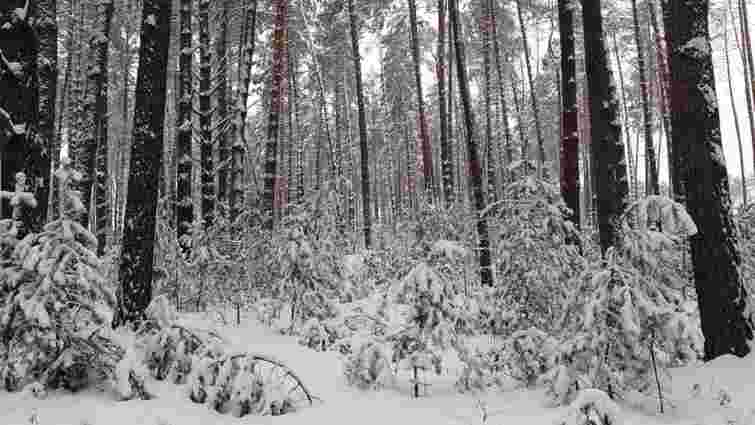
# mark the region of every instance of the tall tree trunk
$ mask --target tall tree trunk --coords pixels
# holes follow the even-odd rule
[[[583,5],[583,19],[585,43],[586,69],[590,99],[591,130],[595,165],[598,203],[598,223],[600,244],[604,254],[609,247],[617,245],[621,226],[620,218],[627,206],[628,187],[624,149],[621,139],[621,130],[618,113],[618,100],[611,70],[608,65],[608,56],[604,38],[600,0],[584,0]]]
[[[417,27],[417,16],[415,0],[408,0],[410,20],[411,43],[415,83],[417,100],[417,124],[420,136],[422,156],[422,170],[426,194],[429,200],[434,198],[434,192],[433,159],[424,104],[420,70],[420,64],[419,43]]]
[[[17,5],[25,10],[22,19],[11,18],[12,10],[8,10],[12,5],[2,5],[8,11],[0,17],[0,50],[3,54],[4,61],[17,64],[18,68],[14,70],[7,69],[6,65],[1,66],[0,85],[0,107],[3,113],[0,117],[0,144],[3,148],[1,169],[3,189],[12,191],[16,183],[16,173],[22,172],[26,175],[27,189],[36,192],[36,188],[28,188],[28,183],[46,177],[38,174],[43,165],[44,151],[39,138],[35,138],[38,122],[38,98],[39,94],[37,68],[39,48],[39,39],[29,21],[29,3]],[[22,214],[22,224],[19,237],[23,237],[33,226],[30,214]],[[13,208],[9,202],[3,202],[2,210],[4,219],[13,217]],[[45,201],[37,198],[40,205]]]
[[[694,276],[703,334],[705,338],[704,351],[706,361],[725,354],[747,355],[750,350],[749,343],[753,335],[751,322],[746,315],[746,305],[749,298],[739,270],[741,259],[737,245],[735,225],[730,210],[731,200],[721,137],[708,23],[709,0],[671,1],[672,42],[671,46],[672,120],[674,153],[677,157],[675,163],[680,165],[679,175],[686,198],[687,209],[698,228],[698,233],[690,238]]]
[[[484,161],[487,178],[485,182],[487,185],[486,193],[488,198],[488,202],[495,202],[496,188],[495,170],[492,159],[493,127],[492,119],[491,96],[492,86],[491,82],[490,57],[490,45],[491,27],[490,12],[487,7],[484,7],[485,18],[482,20],[481,29],[483,41],[482,45],[484,89],[485,127],[485,137],[484,142],[485,150]],[[487,1],[484,6],[488,5]]]
[[[370,248],[371,244],[370,188],[368,156],[367,133],[365,113],[364,97],[361,68],[361,60],[359,52],[359,43],[357,23],[357,16],[354,7],[354,0],[348,0],[349,13],[350,19],[350,29],[352,45],[352,54],[354,62],[358,113],[359,134],[360,140],[361,174],[361,190],[362,194],[364,229],[365,248]],[[432,170],[429,175],[431,178]],[[422,104],[421,97],[420,104]]]
[[[51,143],[51,170],[49,181],[54,182],[54,173],[59,165],[63,135],[63,130],[64,118],[69,115],[65,112],[68,104],[68,93],[73,71],[73,55],[67,53],[73,50],[75,39],[74,34],[76,26],[76,19],[78,8],[75,0],[69,0],[68,23],[68,31],[66,39],[65,51],[67,52],[65,71],[63,78],[63,83],[57,103],[56,111],[57,113],[57,128],[54,139]],[[48,197],[48,207],[47,222],[51,221],[59,217],[58,199],[58,190],[50,190]],[[57,49],[57,38],[54,44]]]
[[[97,240],[97,249],[98,255],[103,255],[110,238],[112,238],[112,228],[110,220],[110,208],[108,196],[110,187],[110,176],[108,170],[108,121],[109,117],[108,110],[108,66],[109,44],[111,23],[114,10],[113,0],[107,0],[99,3],[99,9],[96,16],[102,16],[103,20],[102,33],[96,36],[101,38],[90,42],[91,50],[96,53],[96,68],[102,75],[99,81],[100,87],[97,93],[96,106],[96,140],[94,156],[94,178],[93,182],[94,188],[94,218]]]
[[[497,32],[497,17],[496,4],[494,0],[488,0],[488,10],[490,14],[493,44],[493,52],[495,60],[496,71],[498,80],[498,88],[501,105],[502,119],[502,123],[504,134],[504,142],[506,154],[506,166],[510,165],[513,161],[513,148],[512,137],[509,125],[508,111],[508,107],[505,94],[503,65],[501,59],[500,47]]]
[[[100,3],[89,5],[90,10],[88,14],[89,18],[94,20],[88,42],[88,58],[86,68],[86,80],[84,96],[83,115],[84,132],[83,137],[80,141],[72,146],[73,158],[82,177],[78,185],[85,210],[80,219],[83,225],[87,226],[91,224],[96,228],[97,219],[96,214],[96,207],[91,204],[93,190],[98,184],[97,152],[101,142],[107,143],[107,86],[109,35],[110,22],[113,14],[113,7],[112,0]],[[98,235],[98,250],[100,254],[104,248],[104,235]],[[105,145],[102,149],[107,150]]]
[[[246,136],[246,126],[248,109],[247,104],[250,92],[251,76],[256,36],[256,22],[257,0],[252,0],[246,5],[242,45],[243,53],[243,62],[238,69],[243,73],[243,78],[238,78],[242,86],[240,90],[241,96],[239,108],[239,134],[232,147],[232,176],[230,200],[232,220],[236,218],[241,211],[244,194],[243,182],[244,170],[244,157],[245,151],[248,147],[248,142]]]
[[[288,0],[275,0],[274,5],[274,28],[272,36],[273,57],[270,111],[268,125],[265,168],[264,199],[266,218],[266,226],[269,230],[273,229],[276,205],[277,167],[278,130],[280,125],[280,116],[282,103],[285,68],[285,51],[287,42],[286,37]]]
[[[618,75],[619,77],[619,88],[621,95],[623,130],[623,135],[626,142],[629,171],[628,176],[629,176],[630,194],[630,198],[636,198],[638,194],[637,181],[638,177],[637,174],[638,168],[633,153],[632,144],[629,132],[628,123],[629,116],[621,58],[615,33],[612,36],[612,38]]]
[[[200,52],[199,59],[199,112],[200,140],[201,146],[200,150],[201,174],[201,210],[205,228],[212,226],[215,204],[213,153],[211,95],[212,91],[211,70],[210,33],[209,10],[210,0],[199,0],[199,48]]]
[[[229,183],[229,174],[231,154],[230,120],[228,104],[228,71],[230,67],[227,50],[228,24],[230,8],[230,0],[223,0],[221,16],[219,22],[220,28],[219,33],[215,41],[215,48],[217,68],[217,80],[216,95],[217,103],[216,138],[218,142],[218,161],[217,172],[218,178],[217,201],[224,212],[227,207],[230,186]]]
[[[524,48],[525,61],[527,70],[528,82],[530,89],[531,106],[532,105],[535,124],[536,135],[538,144],[538,173],[540,177],[544,165],[545,157],[545,151],[543,137],[541,127],[539,109],[536,95],[529,50],[521,5],[521,0],[516,0],[517,12],[522,36],[522,40]]]
[[[641,99],[645,145],[645,189],[646,195],[655,195],[660,194],[658,176],[658,171],[656,167],[656,159],[652,133],[652,123],[650,115],[650,109],[648,97],[648,82],[645,65],[645,54],[641,37],[637,0],[631,0],[634,30],[634,37],[637,50],[637,56]]]
[[[513,70],[512,72],[511,79],[512,97],[514,102],[514,106],[517,119],[517,125],[521,146],[521,157],[523,173],[527,175],[530,166],[527,164],[529,155],[529,146],[527,137],[525,133],[525,126],[520,99],[517,88],[516,80]]]
[[[750,122],[752,140],[753,154],[753,162],[755,165],[755,67],[753,63],[752,50],[749,29],[747,7],[747,2],[744,0],[738,0],[739,9],[740,27],[742,35],[740,50],[743,66],[745,69],[743,75],[745,82],[748,115]]]
[[[51,177],[52,165],[51,161],[56,164],[59,158],[55,157],[55,153],[59,154],[60,144],[60,139],[56,137],[55,124],[55,117],[58,71],[57,63],[58,51],[58,29],[56,21],[57,11],[56,0],[36,0],[34,28],[38,36],[40,49],[37,72],[38,76],[38,92],[39,103],[37,132],[38,142],[43,148],[44,153],[36,171],[42,182],[37,188],[35,195],[38,201],[38,207],[29,212],[32,216],[31,220],[31,230],[36,232],[40,230],[48,217],[48,210],[54,210],[53,206],[48,202],[50,194],[56,191],[50,189],[53,181]]]
[[[438,32],[437,61],[436,70],[438,90],[438,98],[441,153],[442,175],[442,186],[444,202],[447,208],[453,202],[453,168],[451,150],[451,143],[449,139],[449,129],[447,109],[445,87],[445,75],[446,71],[445,58],[445,37],[446,33],[445,10],[445,0],[438,0]]]
[[[560,150],[560,172],[561,193],[566,205],[571,211],[569,218],[578,229],[580,225],[579,196],[579,137],[576,74],[574,26],[574,0],[558,0],[559,18],[559,27],[561,46],[561,68],[562,116],[561,120],[562,136]]]
[[[132,151],[129,177],[122,253],[120,267],[120,287],[119,306],[113,323],[114,327],[142,319],[152,297],[152,278],[159,179],[162,159],[168,53],[170,41],[171,0],[143,0],[140,50],[135,102]]]
[[[482,185],[478,148],[474,128],[474,117],[471,105],[466,67],[464,45],[460,37],[461,29],[457,0],[449,0],[450,12],[450,20],[453,27],[453,35],[456,52],[456,57],[459,91],[464,112],[464,123],[466,128],[467,146],[471,184],[473,192],[476,211],[478,215],[482,213],[485,207],[485,203]],[[479,256],[481,282],[483,286],[491,286],[494,284],[491,266],[490,244],[486,217],[476,216],[477,225]]]
[[[194,215],[192,197],[192,175],[193,169],[192,148],[193,126],[192,122],[193,88],[193,75],[192,66],[193,60],[192,0],[180,0],[180,48],[179,67],[180,83],[178,87],[178,95],[179,101],[177,131],[176,154],[178,159],[177,168],[177,202],[175,208],[175,220],[177,227],[177,237],[181,240],[189,231],[194,220]],[[189,247],[185,244],[184,251]]]
[[[741,130],[739,124],[738,115],[731,78],[731,68],[728,48],[729,44],[728,37],[728,15],[725,14],[724,19],[724,54],[730,100],[734,122],[735,129],[737,137],[739,153],[739,159],[741,183],[743,200],[743,206],[747,206],[747,185],[744,162],[744,157]],[[736,26],[732,25],[735,30],[736,32]]]
[[[743,206],[747,206],[747,186],[744,162],[744,157],[741,130],[739,124],[738,115],[732,83],[730,66],[728,32],[728,15],[724,12],[724,56],[726,69],[728,89],[737,139],[739,152],[739,160],[743,202]]]
[[[665,135],[667,151],[667,166],[669,170],[669,187],[671,196],[674,197],[675,193],[676,170],[672,163],[672,159],[671,124],[670,116],[669,89],[670,82],[669,80],[668,57],[667,43],[661,32],[657,17],[656,6],[653,0],[647,0],[647,5],[656,43],[656,55],[658,83],[660,99],[659,98],[660,111],[662,116],[663,134]]]

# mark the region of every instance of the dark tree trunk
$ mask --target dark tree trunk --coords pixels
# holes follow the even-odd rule
[[[613,34],[612,38],[619,80],[619,88],[621,95],[621,100],[623,116],[622,115],[623,125],[623,133],[627,148],[627,153],[629,170],[628,174],[630,190],[630,197],[636,198],[638,194],[637,181],[637,164],[634,159],[631,140],[628,130],[628,118],[629,116],[625,88],[622,63],[618,45],[615,34]]]
[[[229,62],[227,52],[228,24],[230,7],[229,0],[223,0],[221,17],[219,22],[220,30],[215,42],[215,51],[217,58],[217,80],[216,95],[217,103],[216,138],[218,142],[218,157],[219,163],[217,169],[218,180],[217,201],[222,211],[226,211],[229,193],[229,172],[231,155],[230,120],[227,95],[228,89],[228,76]]]
[[[559,0],[558,2],[561,49],[561,68],[562,116],[561,120],[562,130],[562,136],[560,148],[560,175],[561,193],[566,205],[571,211],[569,218],[578,229],[580,225],[579,196],[579,137],[576,74],[574,26],[574,16],[575,0]]]
[[[749,298],[738,268],[742,260],[737,247],[736,230],[731,213],[729,187],[722,146],[708,23],[709,0],[671,1],[671,20],[672,126],[675,161],[680,167],[678,174],[686,197],[686,207],[698,228],[698,233],[690,238],[694,276],[703,333],[705,340],[704,349],[706,361],[725,354],[746,355],[750,350],[748,343],[752,338],[752,324],[745,314],[746,304]]]
[[[366,248],[370,248],[371,244],[371,221],[370,198],[370,189],[367,135],[364,98],[361,68],[361,60],[359,52],[359,38],[357,24],[357,16],[354,7],[354,0],[348,0],[349,13],[350,17],[350,29],[352,45],[352,54],[354,62],[358,113],[359,134],[360,140],[361,183],[364,239]],[[430,178],[432,173],[430,170]]]
[[[171,0],[143,0],[141,39],[135,101],[133,137],[123,240],[123,248],[120,267],[120,291],[119,306],[113,323],[114,327],[142,319],[152,297],[152,276],[159,180],[162,160],[168,54],[170,39]]]
[[[12,9],[25,7],[28,3],[20,1],[13,1],[0,4],[0,11],[4,12],[0,19],[0,50],[3,55],[3,62],[0,62],[0,110],[0,149],[2,153],[2,189],[14,191],[17,171],[26,174],[27,190],[31,190],[38,196],[36,187],[28,187],[29,182],[36,186],[36,179],[48,177],[40,175],[40,170],[45,169],[44,163],[50,162],[40,139],[35,137],[38,123],[39,96],[37,67],[39,48],[39,38],[28,20],[28,15],[22,20],[10,19]],[[40,217],[36,214],[23,214],[22,220],[21,238],[33,227],[32,217]],[[13,209],[8,201],[2,201],[3,218],[11,218]],[[19,64],[19,68],[14,72],[8,68],[7,63]],[[40,205],[47,200],[37,198]]]
[[[256,36],[256,22],[257,0],[252,0],[245,10],[245,17],[242,48],[244,53],[243,62],[240,66],[240,73],[243,69],[243,78],[238,78],[242,85],[240,89],[241,97],[239,111],[240,111],[239,136],[235,141],[232,147],[232,176],[230,200],[231,210],[231,217],[235,219],[241,211],[243,197],[244,155],[248,145],[246,136],[247,106],[253,61]]]
[[[444,202],[448,208],[453,200],[453,168],[451,152],[451,146],[449,138],[449,129],[446,100],[445,85],[445,75],[446,71],[445,58],[445,37],[446,33],[445,10],[445,0],[438,0],[438,37],[436,75],[437,73],[438,97],[441,153],[442,175],[442,186]]]
[[[649,13],[651,26],[652,26],[656,42],[656,57],[658,82],[660,99],[659,104],[662,117],[663,131],[666,139],[667,155],[667,166],[669,169],[669,186],[672,198],[675,193],[676,170],[672,163],[672,159],[671,127],[669,97],[669,78],[668,59],[666,41],[663,37],[657,17],[656,6],[653,0],[648,0],[647,5]],[[637,177],[635,175],[635,182]]]
[[[51,187],[52,162],[57,163],[58,158],[54,155],[59,152],[59,140],[56,136],[55,125],[55,113],[58,72],[57,63],[58,47],[58,29],[56,21],[57,10],[56,5],[56,0],[37,0],[34,10],[35,16],[34,28],[39,40],[38,81],[38,95],[39,103],[37,133],[37,142],[42,148],[42,155],[34,173],[38,177],[42,179],[41,184],[37,186],[35,195],[39,206],[28,213],[32,215],[30,219],[31,231],[39,232],[47,219],[48,210],[55,208],[48,202],[51,193],[56,192]]]
[[[428,131],[427,118],[425,115],[425,111],[421,81],[420,68],[419,39],[418,38],[416,5],[415,0],[408,0],[410,21],[411,43],[413,61],[413,65],[418,109],[417,124],[420,136],[422,156],[422,170],[425,187],[428,199],[434,199],[434,189],[433,162],[432,151]]]
[[[449,0],[450,12],[450,20],[453,27],[453,35],[456,52],[456,60],[459,90],[464,113],[464,122],[466,130],[470,177],[476,211],[479,215],[485,209],[485,203],[482,185],[478,146],[474,129],[474,118],[471,104],[466,67],[464,45],[460,37],[461,27],[457,0]],[[477,217],[477,228],[481,282],[483,286],[493,286],[491,263],[490,245],[486,217]]]
[[[177,202],[175,208],[175,220],[177,227],[177,236],[180,240],[187,234],[194,220],[194,215],[192,197],[192,170],[193,166],[192,153],[192,145],[193,127],[192,122],[193,82],[192,60],[193,56],[192,35],[192,0],[181,0],[179,13],[180,41],[179,71],[180,83],[178,87],[179,106],[178,111],[176,153],[177,159]]]
[[[95,58],[97,71],[103,75],[98,79],[100,86],[97,93],[96,104],[96,140],[94,156],[94,179],[92,183],[94,187],[94,221],[97,240],[97,255],[103,255],[111,233],[109,204],[108,195],[109,191],[108,154],[108,62],[110,30],[114,7],[112,0],[100,2],[97,16],[103,19],[101,33],[95,36],[100,38],[89,43],[92,52],[96,52]]]
[[[215,201],[212,126],[211,94],[212,90],[211,71],[212,56],[210,50],[209,5],[211,0],[199,0],[199,19],[199,122],[201,177],[201,211],[205,228],[212,226],[214,213]]]
[[[502,115],[502,123],[504,134],[504,140],[506,155],[506,165],[510,165],[513,161],[513,148],[511,131],[509,127],[508,108],[505,94],[504,79],[504,75],[497,32],[497,12],[494,0],[488,0],[488,9],[490,14],[492,34],[493,44],[493,50],[498,81],[498,86]]]
[[[652,129],[648,91],[648,82],[645,64],[645,53],[640,31],[639,15],[637,4],[637,0],[631,0],[634,30],[634,36],[638,57],[637,55],[641,99],[645,146],[645,189],[646,195],[655,195],[660,194],[658,176],[658,171],[656,165],[656,154],[653,142]]]
[[[516,0],[517,12],[521,31],[524,50],[528,81],[530,89],[530,97],[534,115],[536,135],[538,144],[538,174],[542,171],[545,159],[545,151],[540,119],[539,108],[535,91],[534,77],[533,75],[530,57],[530,53],[527,40],[521,4],[521,0]]]
[[[269,230],[273,229],[276,205],[277,165],[278,132],[280,124],[280,116],[282,103],[284,78],[286,71],[285,64],[286,33],[288,0],[275,0],[274,5],[274,28],[272,36],[273,57],[272,72],[271,97],[267,136],[267,143],[265,151],[266,158],[265,165],[264,201],[266,218],[266,226]]]
[[[621,131],[619,120],[617,96],[612,74],[608,64],[608,57],[604,39],[600,0],[584,0],[583,5],[583,17],[586,64],[590,102],[591,132],[593,159],[595,163],[598,218],[598,226],[601,248],[604,253],[609,247],[617,245],[621,226],[620,218],[627,206],[628,186],[624,148],[620,137]]]
[[[93,20],[92,24],[94,29],[89,35],[88,46],[88,58],[86,64],[86,79],[82,120],[83,124],[83,137],[75,144],[71,146],[71,152],[77,168],[83,177],[77,185],[86,211],[79,218],[84,227],[93,224],[92,230],[96,233],[97,224],[96,203],[92,206],[93,190],[98,184],[98,165],[97,156],[98,150],[104,149],[106,155],[107,147],[107,93],[109,32],[113,9],[112,0],[100,3],[89,5],[90,11],[87,16]],[[104,248],[104,234],[98,235],[98,250],[100,254]]]
[[[486,183],[487,187],[486,193],[489,202],[495,202],[496,198],[496,187],[495,168],[493,165],[493,129],[492,116],[491,93],[492,89],[490,56],[491,50],[490,46],[491,28],[490,12],[486,6],[483,10],[486,15],[481,26],[483,63],[484,93],[485,121],[485,137],[484,141],[485,151],[485,171],[487,175]],[[483,4],[487,6],[487,2]]]

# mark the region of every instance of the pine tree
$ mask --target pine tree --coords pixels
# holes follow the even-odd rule
[[[700,231],[690,238],[693,268],[702,329],[705,340],[704,349],[706,361],[725,354],[746,355],[750,350],[748,343],[753,337],[752,322],[744,315],[748,296],[738,268],[741,262],[736,237],[736,231],[730,209],[731,204],[728,180],[722,145],[708,22],[709,0],[671,1],[671,75],[673,151],[681,185],[684,191],[687,210]]]
[[[177,202],[175,208],[175,219],[177,230],[177,237],[181,240],[187,234],[194,220],[194,215],[192,197],[192,181],[193,164],[191,152],[193,132],[192,117],[193,91],[193,81],[192,60],[193,56],[192,41],[193,34],[192,29],[192,0],[181,0],[179,14],[180,47],[179,66],[179,82],[177,93],[179,100],[177,119],[177,137],[176,146],[177,168]]]
[[[574,10],[576,6],[572,0],[558,0],[560,38],[561,42],[562,106],[562,136],[560,150],[560,170],[561,194],[567,206],[571,211],[570,219],[578,228],[580,224],[579,197],[579,137],[576,74],[574,26]]]
[[[590,102],[592,157],[594,164],[597,197],[598,225],[601,249],[604,253],[618,242],[620,227],[620,218],[627,206],[628,187],[624,149],[620,136],[621,130],[618,112],[618,102],[613,75],[608,65],[608,56],[604,39],[601,0],[584,0],[583,5],[583,18],[585,45],[586,69]]]
[[[163,150],[163,138],[165,111],[167,67],[170,33],[171,0],[144,0],[142,11],[141,40],[136,90],[132,148],[120,270],[119,306],[113,323],[114,327],[142,319],[152,297],[152,278],[159,182]]]
[[[370,249],[371,243],[371,224],[369,167],[368,160],[367,130],[365,112],[365,106],[361,67],[361,59],[359,51],[359,32],[357,26],[357,17],[354,5],[354,0],[348,0],[351,42],[352,48],[351,53],[353,57],[356,85],[360,147],[361,183],[363,218],[363,230],[365,247]]]
[[[265,152],[264,200],[266,219],[266,227],[271,230],[273,229],[276,205],[276,187],[278,180],[277,173],[278,137],[284,79],[285,51],[287,41],[285,38],[287,23],[288,0],[275,0],[274,5],[274,13],[272,41],[273,55],[270,106],[267,133],[267,141]]]
[[[42,183],[37,189],[38,208],[31,211],[31,231],[39,231],[47,220],[48,209],[52,208],[48,201],[51,191],[51,183],[52,161],[58,161],[54,153],[59,152],[59,140],[55,136],[55,113],[58,72],[57,60],[58,52],[58,27],[56,22],[57,8],[56,0],[37,0],[34,6],[34,28],[39,40],[38,79],[38,92],[39,103],[37,133],[37,141],[43,148],[44,153],[39,163],[37,171]]]
[[[450,19],[453,31],[459,90],[464,113],[464,124],[466,132],[469,170],[474,204],[477,214],[481,214],[485,207],[485,202],[482,184],[477,137],[474,127],[475,118],[471,106],[468,77],[466,67],[464,45],[460,37],[461,29],[457,0],[449,0]],[[478,241],[481,282],[483,286],[493,286],[493,279],[491,264],[491,257],[487,221],[485,217],[476,217],[476,224]]]

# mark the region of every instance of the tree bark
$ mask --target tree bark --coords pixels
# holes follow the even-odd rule
[[[214,186],[214,177],[211,98],[212,87],[211,74],[211,64],[212,56],[210,50],[209,6],[211,0],[199,0],[198,6],[199,26],[199,127],[201,174],[201,211],[205,229],[213,225],[215,193]]]
[[[37,232],[41,230],[47,219],[48,212],[52,207],[48,201],[51,193],[56,191],[51,190],[52,182],[52,162],[57,163],[58,158],[54,154],[59,152],[59,138],[56,138],[55,117],[58,71],[57,63],[58,51],[58,29],[56,21],[57,11],[56,0],[38,0],[34,5],[35,19],[33,27],[39,39],[38,80],[38,106],[37,143],[41,146],[43,152],[34,174],[41,180],[41,184],[37,185],[35,196],[38,202],[38,207],[29,211],[31,230]]]
[[[226,211],[230,188],[229,181],[229,171],[231,164],[231,154],[230,119],[228,104],[228,71],[230,66],[227,51],[228,25],[230,7],[230,0],[223,0],[221,15],[219,22],[220,30],[215,42],[215,49],[217,66],[216,79],[217,77],[216,98],[217,102],[216,137],[218,144],[218,161],[217,172],[218,178],[217,201],[222,211]]]
[[[363,227],[365,247],[369,249],[371,245],[371,228],[370,189],[368,155],[367,134],[361,64],[361,60],[359,52],[359,43],[357,23],[357,17],[354,6],[354,0],[348,0],[349,13],[350,19],[350,29],[352,45],[352,54],[354,63],[358,112],[358,117],[360,144],[361,170],[361,183],[363,219]],[[430,170],[430,177],[432,173]]]
[[[513,147],[511,131],[509,126],[508,107],[505,94],[503,65],[501,59],[500,49],[497,30],[497,17],[496,4],[494,0],[488,0],[488,10],[490,15],[493,44],[493,51],[498,81],[498,88],[501,105],[502,119],[502,125],[504,133],[504,144],[506,155],[506,166],[510,165],[513,161]],[[505,179],[506,173],[503,173]]]
[[[560,150],[560,171],[561,193],[566,205],[571,211],[568,217],[578,229],[580,225],[579,196],[579,138],[577,96],[574,27],[574,10],[576,6],[572,0],[558,0],[560,41],[561,45],[561,65],[562,119],[562,136]]]
[[[420,70],[420,64],[419,43],[417,27],[417,16],[415,0],[408,0],[410,21],[411,44],[413,61],[413,66],[417,100],[417,124],[420,137],[422,156],[422,170],[426,194],[431,201],[434,197],[434,185],[432,149],[428,132],[427,118],[425,112]]]
[[[470,176],[476,212],[480,215],[485,207],[485,203],[482,185],[478,147],[474,130],[474,115],[471,105],[466,67],[464,45],[460,37],[461,29],[457,0],[449,0],[450,10],[450,18],[453,29],[453,35],[456,52],[456,61],[459,91],[464,112],[464,121],[466,132]],[[479,259],[481,280],[482,286],[493,286],[493,279],[491,261],[490,244],[486,216],[477,216],[476,221],[478,239]]]
[[[585,43],[586,69],[590,101],[592,155],[595,164],[598,205],[598,227],[601,248],[604,254],[611,247],[617,245],[621,226],[620,218],[627,206],[628,187],[624,147],[620,137],[621,131],[618,113],[618,101],[612,73],[608,65],[608,58],[604,37],[600,0],[584,0],[583,5],[583,19]]]
[[[192,122],[193,88],[193,76],[192,65],[193,61],[192,0],[181,0],[179,16],[180,34],[180,48],[179,67],[180,83],[178,89],[179,106],[178,114],[176,152],[177,158],[177,202],[175,208],[175,220],[177,227],[177,237],[181,240],[188,234],[194,219],[192,196],[192,174],[193,170],[192,149],[193,126]],[[188,246],[183,244],[185,254],[188,250]]]
[[[163,149],[163,138],[166,96],[167,65],[170,35],[171,0],[143,0],[140,52],[135,100],[133,139],[123,239],[123,248],[120,266],[120,287],[119,306],[113,323],[114,327],[143,319],[145,311],[152,297],[152,279],[158,191]]]
[[[752,324],[745,311],[749,297],[739,271],[741,257],[737,246],[736,231],[730,209],[731,204],[728,180],[722,146],[708,23],[709,0],[672,1],[670,5],[671,20],[672,126],[675,161],[680,167],[678,174],[685,194],[687,211],[698,226],[698,233],[690,238],[692,261],[702,329],[705,340],[704,349],[706,361],[725,354],[744,356],[751,351],[748,344],[752,337]]]
[[[530,53],[528,45],[521,4],[521,0],[516,0],[518,19],[519,19],[525,56],[525,60],[530,91],[531,105],[532,105],[535,124],[536,135],[538,144],[538,175],[541,176],[541,173],[544,166],[545,156],[545,151],[540,119],[539,108],[535,91],[534,81],[530,57]]]
[[[445,88],[445,75],[446,71],[445,58],[445,37],[446,33],[445,10],[445,0],[438,0],[438,32],[437,61],[436,70],[438,90],[438,98],[441,153],[442,175],[442,184],[444,203],[448,208],[453,201],[453,168],[449,135],[449,129]]]
[[[273,230],[276,205],[277,155],[278,130],[280,125],[280,117],[285,69],[285,51],[287,42],[286,37],[288,0],[275,0],[274,5],[274,28],[272,36],[273,59],[272,70],[271,99],[267,137],[265,171],[264,196],[266,219],[266,226],[268,230]]]
[[[239,136],[234,142],[232,149],[232,170],[230,202],[232,220],[240,214],[244,196],[243,180],[244,172],[244,162],[245,150],[249,147],[246,135],[246,126],[248,109],[247,104],[250,92],[251,77],[256,37],[256,22],[257,0],[251,0],[245,11],[242,48],[243,54],[243,63],[240,67],[240,73],[243,69],[243,78],[238,78],[242,85],[240,89],[241,97],[239,109],[240,113],[239,120]]]
[[[652,133],[652,124],[648,96],[648,82],[645,64],[645,54],[641,37],[637,0],[631,0],[634,30],[634,36],[637,52],[640,92],[641,97],[645,147],[645,189],[646,195],[656,195],[660,194],[655,151]]]

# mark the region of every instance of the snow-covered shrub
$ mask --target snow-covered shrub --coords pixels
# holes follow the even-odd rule
[[[391,368],[392,354],[390,346],[385,343],[374,341],[365,341],[350,354],[345,361],[344,368],[344,373],[348,383],[361,389],[378,389],[386,386],[392,383],[394,379],[393,372]]]
[[[557,349],[558,343],[556,339],[535,327],[530,329],[517,331],[505,340],[501,350],[502,362],[512,377],[525,383],[529,386],[534,385],[539,377],[555,367],[558,355]]]
[[[584,267],[584,260],[579,248],[580,238],[572,223],[565,219],[567,210],[562,200],[558,184],[528,176],[518,179],[505,187],[503,200],[489,206],[487,213],[490,218],[492,255],[495,261],[497,284],[494,288],[486,289],[481,300],[483,328],[491,333],[506,336],[517,330],[533,327],[546,330],[562,313],[568,293],[568,281],[578,275]]]
[[[629,391],[650,392],[665,391],[668,379],[667,368],[697,358],[702,347],[702,341],[694,300],[687,298],[682,288],[675,286],[670,278],[658,278],[664,275],[643,259],[648,257],[644,250],[659,249],[654,243],[659,240],[663,248],[665,243],[679,237],[686,237],[697,230],[682,208],[672,201],[659,197],[653,197],[649,200],[636,203],[631,208],[660,211],[653,218],[660,222],[663,232],[641,230],[648,214],[638,211],[640,229],[625,233],[625,242],[617,249],[608,249],[605,260],[588,267],[573,284],[575,288],[567,304],[569,308],[555,326],[567,329],[558,350],[559,367],[546,375],[554,397],[562,401],[569,401],[564,392],[573,393],[573,387],[602,389],[613,397],[621,397]],[[565,379],[572,380],[567,386]]]
[[[77,172],[72,172],[68,161],[55,174],[61,186],[61,217],[45,225],[41,234],[30,234],[19,241],[15,239],[15,224],[9,220],[0,221],[0,328],[0,379],[7,390],[16,390],[35,380],[47,387],[62,387],[75,391],[95,382],[101,382],[111,374],[120,354],[120,349],[100,333],[109,324],[115,299],[111,289],[107,287],[101,273],[101,264],[95,252],[96,238],[75,219],[84,210],[78,193],[69,189],[70,182],[79,178]]]
[[[620,425],[623,423],[620,409],[617,404],[613,402],[605,392],[594,389],[585,389],[580,392],[574,401],[570,406],[564,418],[558,422],[561,425]]]
[[[295,374],[283,364],[265,356],[250,354],[228,354],[219,346],[205,350],[196,357],[196,366],[190,376],[188,389],[190,399],[196,403],[204,404],[216,411],[240,417],[250,414],[261,415],[282,415],[294,411],[303,398],[311,402],[312,398],[307,389]]]

